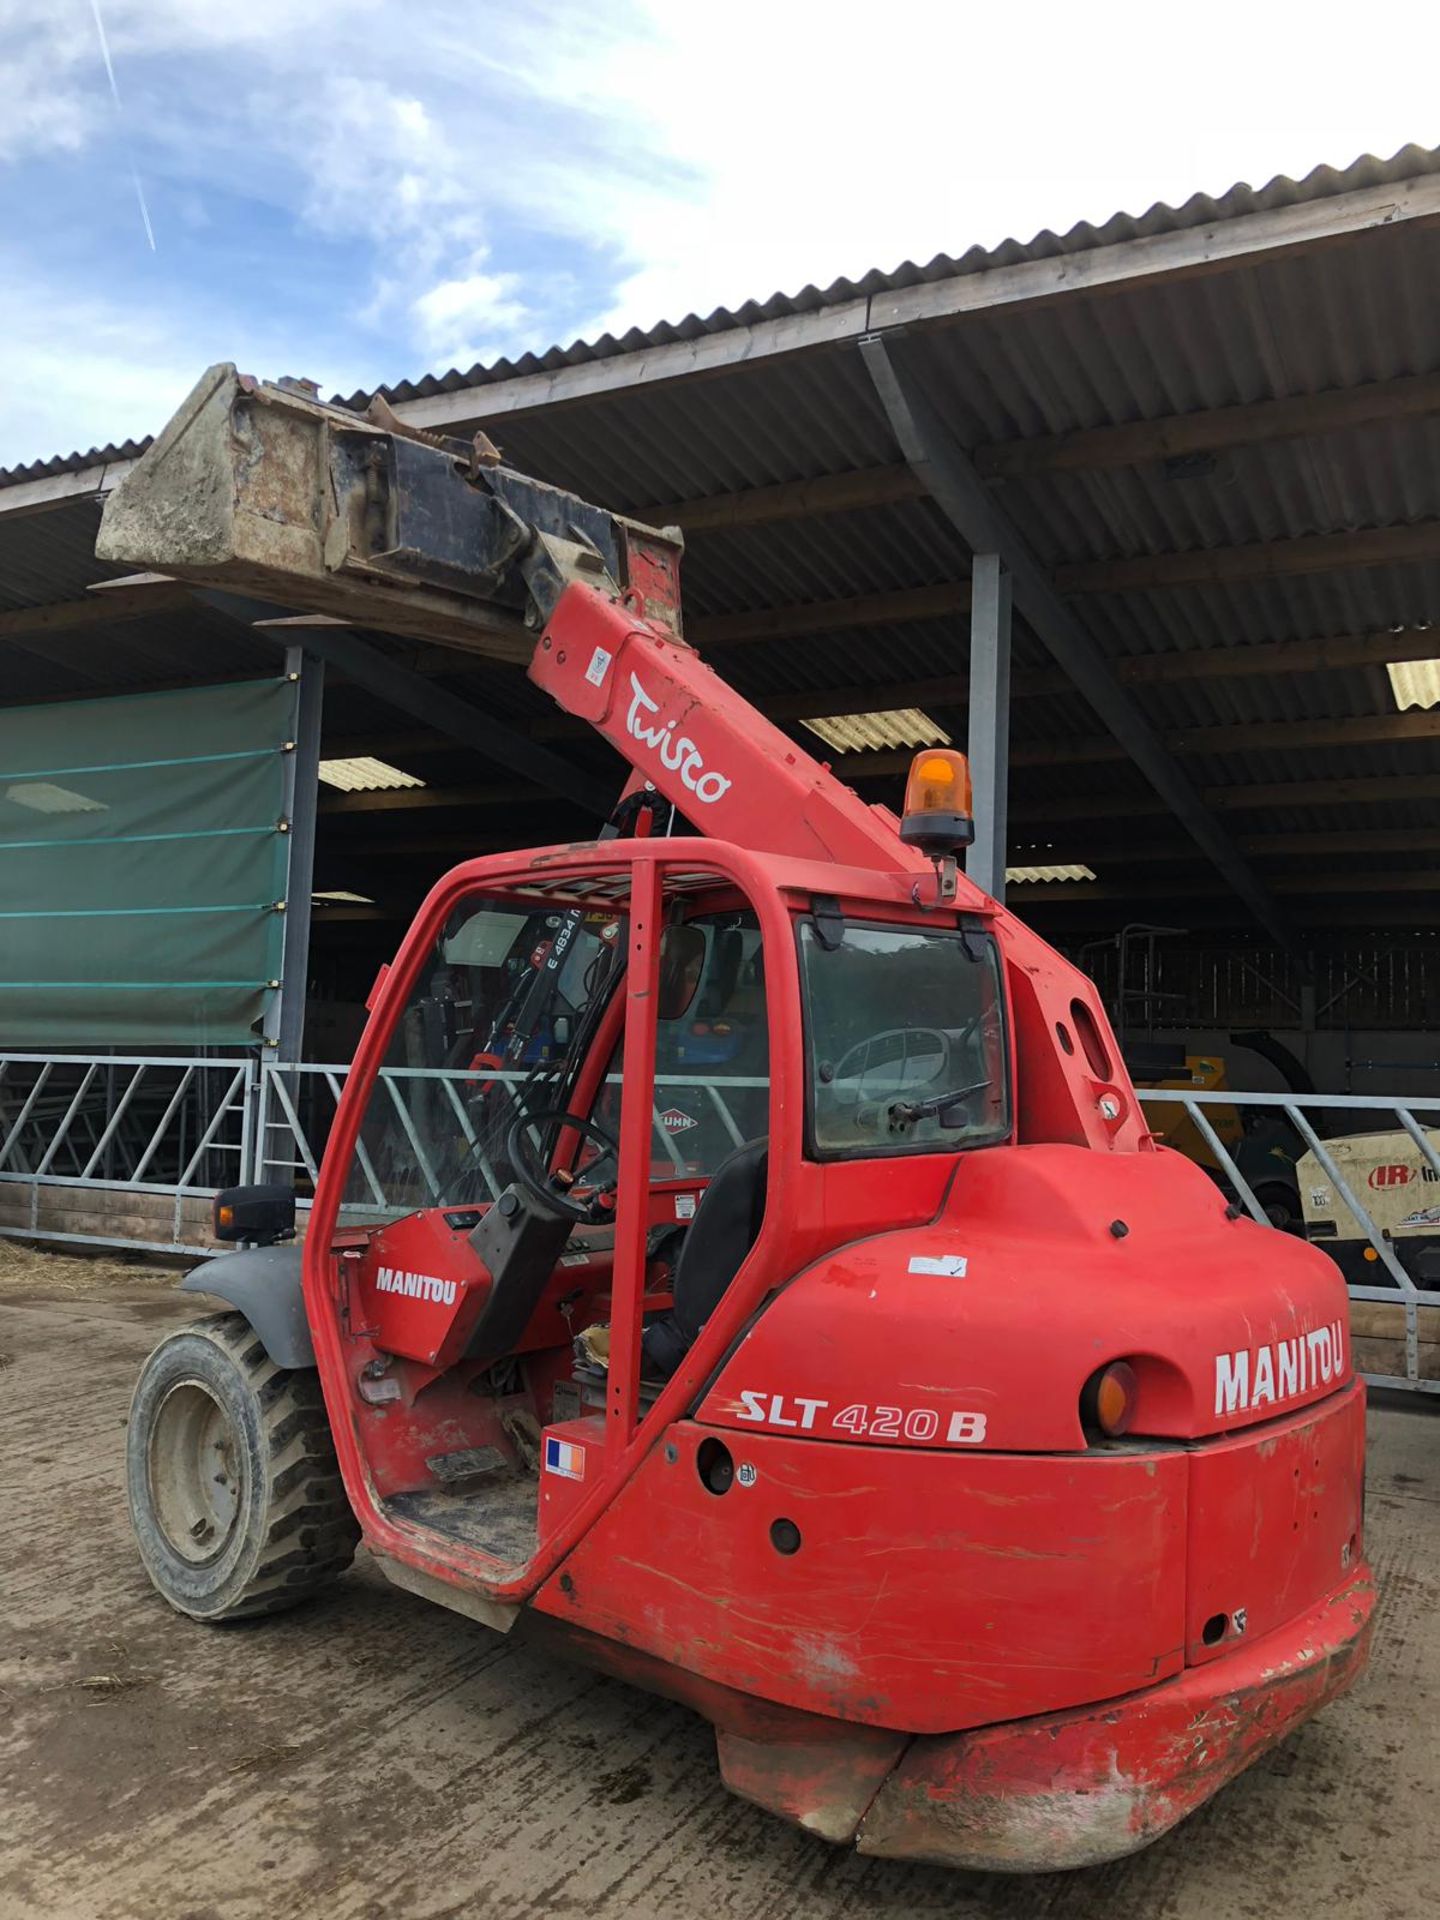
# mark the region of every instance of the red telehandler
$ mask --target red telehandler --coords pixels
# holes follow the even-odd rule
[[[1364,1666],[1373,1594],[1362,1538],[1364,1392],[1351,1363],[1343,1283],[1321,1251],[1258,1226],[1147,1130],[1092,983],[956,869],[972,828],[964,759],[947,751],[918,754],[901,818],[863,802],[729,688],[681,637],[677,541],[526,478],[479,450],[325,404],[299,383],[262,384],[215,367],[106,506],[99,552],[215,588],[383,629],[444,634],[510,660],[629,760],[635,776],[598,840],[467,860],[436,883],[378,987],[328,1143],[301,1252],[290,1194],[238,1188],[216,1201],[219,1234],[248,1243],[183,1282],[228,1307],[165,1339],[143,1366],[128,1431],[129,1496],[144,1566],[167,1601],[205,1622],[281,1610],[343,1571],[358,1539],[400,1587],[685,1703],[715,1724],[721,1774],[735,1792],[861,1853],[1019,1871],[1083,1866],[1151,1842],[1349,1685]]]

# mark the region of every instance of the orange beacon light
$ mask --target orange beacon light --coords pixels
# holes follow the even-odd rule
[[[900,835],[904,844],[915,846],[934,860],[952,855],[974,841],[972,784],[967,757],[957,750],[931,748],[916,754],[907,781]]]

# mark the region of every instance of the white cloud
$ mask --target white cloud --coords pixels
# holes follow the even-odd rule
[[[201,371],[182,341],[140,313],[115,306],[99,296],[77,301],[74,295],[9,271],[0,255],[0,336],[5,349],[0,366],[0,420],[3,424],[0,464],[77,451],[151,433],[174,411]]]
[[[287,115],[287,127],[277,130],[276,145],[288,145],[307,170],[303,213],[318,225],[351,230],[361,224],[381,243],[420,236],[429,228],[476,233],[481,211],[475,194],[465,189],[463,155],[447,129],[401,75],[396,82],[342,73],[317,80],[300,116]]]
[[[1340,31],[1347,15],[1334,0],[1313,10],[1300,37],[1289,8],[1216,4],[1204,16],[1134,0],[1084,7],[1045,0],[1003,9],[925,0],[830,0],[822,17],[802,0],[730,0],[722,19],[686,0],[646,0],[650,35],[563,75],[580,98],[617,102],[675,169],[665,218],[655,218],[652,193],[587,196],[587,216],[605,224],[632,264],[609,306],[587,325],[622,330],[866,271],[1090,220],[1268,178],[1440,138],[1428,63],[1396,63],[1393,33],[1367,39]],[[1423,1],[1401,8],[1421,41],[1434,41],[1433,9]]]
[[[108,104],[100,90],[104,78],[97,56],[94,75],[78,70],[84,50],[96,44],[88,10],[71,21],[31,18],[35,11],[22,0],[0,0],[0,125],[0,166],[21,157],[78,151],[92,130],[99,112]]]
[[[518,296],[519,278],[515,274],[485,272],[480,264],[486,256],[478,255],[472,271],[461,276],[441,281],[410,303],[418,338],[437,371],[453,365],[464,368],[491,360],[503,349],[494,343],[517,337],[531,318],[530,310]]]
[[[335,328],[311,350],[282,311],[256,319],[263,296],[239,268],[234,286],[198,286],[183,313],[88,255],[76,287],[44,286],[17,260],[1,307],[4,459],[159,424],[162,397],[220,354],[272,372],[265,350],[344,388],[656,322],[1004,238],[1251,181],[1440,137],[1428,61],[1394,59],[1395,45],[1433,39],[1429,0],[1393,7],[1385,33],[1356,37],[1335,0],[1321,0],[1297,36],[1292,9],[1216,2],[1204,17],[1135,0],[986,9],[952,0],[768,0],[731,0],[721,14],[687,0],[479,0],[101,0],[131,137],[180,225],[202,225],[210,195],[250,196],[278,223],[364,249],[369,271],[335,287]],[[0,194],[5,162],[73,161],[115,126],[88,4],[0,0]]]

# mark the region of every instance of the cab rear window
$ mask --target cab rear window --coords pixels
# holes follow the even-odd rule
[[[998,954],[992,937],[954,930],[847,923],[836,945],[823,944],[810,920],[802,920],[798,935],[805,1014],[810,1147],[820,1158],[859,1157],[956,1150],[1003,1140],[1010,1131],[1010,1086]]]

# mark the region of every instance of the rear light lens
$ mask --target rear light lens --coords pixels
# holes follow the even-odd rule
[[[1137,1388],[1136,1374],[1128,1362],[1116,1361],[1097,1371],[1087,1382],[1082,1392],[1080,1408],[1082,1423],[1089,1431],[1097,1431],[1108,1438],[1121,1437],[1129,1428],[1133,1417]]]

